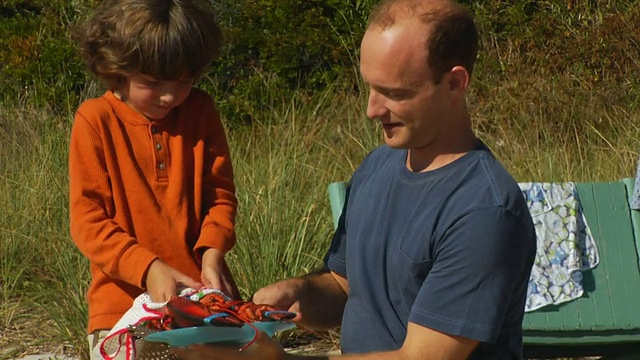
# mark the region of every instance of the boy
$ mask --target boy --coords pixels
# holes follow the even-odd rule
[[[166,302],[182,287],[197,288],[203,286],[218,288],[237,299],[239,294],[224,257],[235,243],[234,226],[237,202],[229,151],[223,127],[213,101],[208,94],[192,87],[196,79],[203,74],[218,53],[221,43],[221,35],[211,3],[205,0],[110,0],[104,2],[79,33],[80,49],[90,72],[104,82],[108,89],[101,97],[84,101],[77,111],[71,136],[69,160],[71,235],[79,250],[89,259],[92,279],[88,294],[89,315],[88,330],[90,343],[93,349],[130,307],[134,298],[146,290],[154,302]]]

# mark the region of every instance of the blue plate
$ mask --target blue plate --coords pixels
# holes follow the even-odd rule
[[[217,343],[246,343],[252,340],[255,335],[255,330],[246,324],[241,327],[213,326],[202,326],[163,331],[150,334],[145,337],[145,341],[154,342],[162,342],[174,347],[182,347],[194,344]],[[280,321],[273,321],[269,322],[256,322],[252,323],[256,328],[267,333],[269,336],[273,336],[276,332],[289,329],[294,328],[296,324]]]

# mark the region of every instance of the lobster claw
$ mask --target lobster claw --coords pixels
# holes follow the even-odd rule
[[[209,325],[220,325],[240,327],[244,323],[224,312],[211,312],[209,308],[203,303],[180,297],[173,297],[166,305],[166,312],[173,320],[178,328],[187,327]]]
[[[295,318],[296,314],[297,313],[287,311],[279,310],[269,310],[264,312],[264,317],[276,321],[286,321]]]
[[[167,314],[170,316],[178,327],[187,327],[207,325],[203,320],[211,315],[211,314],[207,307],[198,302],[176,296],[170,299],[165,306]]]
[[[229,316],[229,314],[222,312],[218,312],[220,313],[215,313],[204,319],[205,322],[209,325],[231,326],[236,327],[242,327],[245,323],[233,316]]]

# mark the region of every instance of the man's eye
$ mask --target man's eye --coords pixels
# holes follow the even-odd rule
[[[393,100],[397,100],[401,99],[401,94],[396,92],[388,92],[384,95],[388,98]]]

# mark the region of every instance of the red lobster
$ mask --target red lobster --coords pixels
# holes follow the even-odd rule
[[[146,325],[151,329],[159,331],[176,329],[187,327],[212,325],[240,327],[246,324],[254,329],[255,333],[254,338],[239,350],[245,349],[254,342],[259,330],[251,323],[265,321],[285,321],[293,318],[297,315],[291,312],[278,310],[271,306],[264,304],[256,304],[250,301],[232,300],[227,300],[224,296],[217,293],[210,293],[201,298],[199,302],[182,297],[175,296],[167,302],[161,317],[149,320]]]

